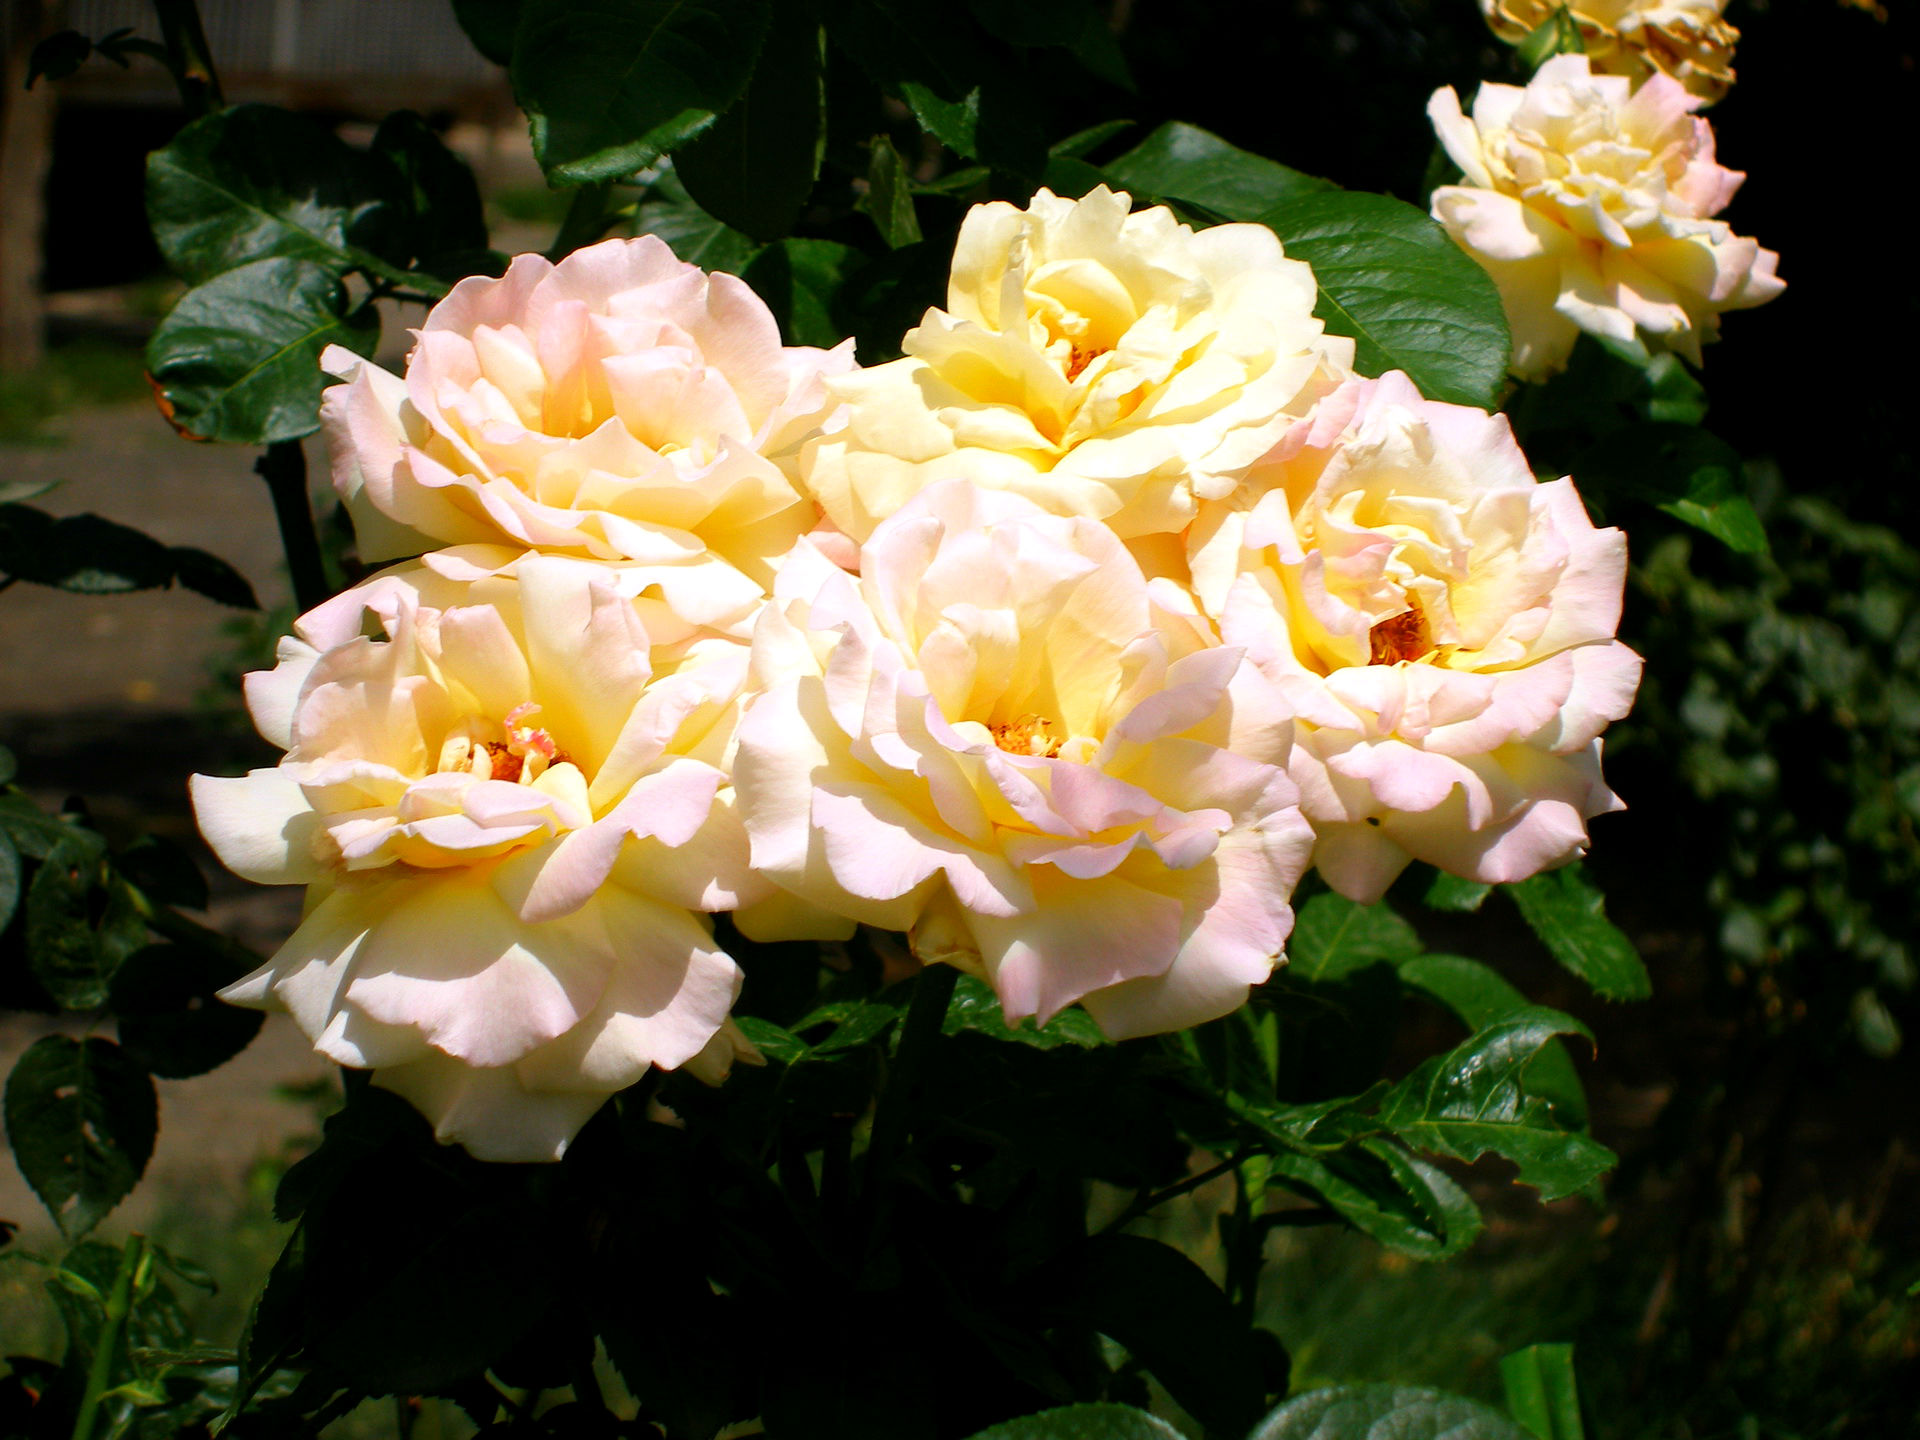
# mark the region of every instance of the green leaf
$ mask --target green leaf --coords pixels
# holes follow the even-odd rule
[[[761,248],[753,239],[725,225],[692,202],[675,173],[663,173],[635,214],[635,234],[654,234],[670,246],[678,258],[706,269],[742,275]]]
[[[871,142],[871,155],[867,178],[868,190],[857,206],[872,217],[883,241],[893,250],[919,242],[922,237],[914,207],[910,177],[905,163],[886,135],[875,135]]]
[[[842,294],[863,268],[867,258],[854,248],[831,240],[785,239],[764,247],[740,273],[775,313],[787,344],[833,348],[852,328],[841,321]]]
[[[0,931],[4,931],[11,922],[18,907],[21,894],[23,870],[18,850],[9,836],[0,831]]]
[[[1116,187],[1129,191],[1137,198],[1171,199],[1197,205],[1226,219],[1237,221],[1261,221],[1281,205],[1336,188],[1332,183],[1239,148],[1199,127],[1173,120],[1155,129],[1138,146],[1101,167]]]
[[[456,20],[483,56],[498,65],[506,66],[511,63],[515,34],[520,21],[523,0],[451,0]]]
[[[69,1240],[85,1234],[131,1190],[148,1165],[157,1131],[158,1104],[152,1081],[111,1042],[97,1037],[82,1041],[56,1034],[39,1039],[16,1063],[5,1087],[4,1108],[8,1139],[20,1169]]]
[[[17,758],[8,747],[0,744],[0,786],[10,785],[17,776]]]
[[[1529,1005],[1525,996],[1490,967],[1476,960],[1452,955],[1427,954],[1403,963],[1398,970],[1404,982],[1429,994],[1458,1016],[1471,1031],[1477,1031]],[[1528,1089],[1553,1106],[1562,1120],[1576,1128],[1585,1128],[1588,1112],[1584,1089],[1564,1044],[1555,1039],[1544,1046],[1528,1070]]]
[[[1531,928],[1563,967],[1584,981],[1608,1000],[1640,1000],[1652,995],[1651,979],[1630,939],[1606,918],[1603,893],[1586,878],[1582,866],[1577,862],[1505,887]]]
[[[1767,536],[1746,492],[1740,456],[1728,444],[1694,425],[1675,421],[1652,421],[1615,430],[1580,457],[1573,475],[1577,485],[1599,497],[1618,494],[1643,500],[1716,538],[1740,554],[1767,554]]]
[[[144,947],[127,958],[113,976],[110,998],[122,1047],[128,1056],[154,1074],[171,1080],[209,1072],[246,1049],[265,1021],[261,1012],[228,1006],[216,998],[213,991],[240,978],[221,957],[182,946],[163,944]]]
[[[1503,1357],[1499,1367],[1508,1410],[1517,1421],[1540,1440],[1585,1440],[1573,1360],[1572,1344],[1536,1344]]]
[[[25,504],[0,504],[0,573],[76,593],[105,594],[166,587],[177,581],[221,601],[242,608],[258,608],[249,584],[225,563],[206,552],[188,547],[169,547],[141,532],[91,514],[56,518]]]
[[[1364,906],[1337,894],[1323,893],[1308,900],[1299,910],[1288,948],[1288,974],[1315,983],[1334,981],[1371,964],[1396,962],[1421,953],[1421,943],[1414,929],[1384,902]]]
[[[44,858],[29,887],[25,907],[25,936],[30,967],[43,988],[63,1009],[93,1010],[105,1004],[115,958],[95,930],[95,906],[109,884],[104,866],[105,846],[96,836],[80,832],[61,839]]]
[[[1107,141],[1134,127],[1136,122],[1121,117],[1104,121],[1068,136],[1049,147],[1049,157],[1083,159]]]
[[[694,138],[740,98],[752,75],[768,24],[769,0],[526,0],[514,45],[511,72],[515,93],[530,119],[534,153],[553,184],[569,186],[625,178]]]
[[[25,88],[30,89],[41,78],[56,81],[66,78],[80,68],[93,52],[92,42],[80,32],[68,29],[47,36],[34,45],[29,57]]]
[[[735,1023],[762,1055],[777,1064],[789,1064],[805,1058],[810,1052],[810,1048],[805,1041],[785,1028],[759,1017],[747,1016],[735,1016]]]
[[[969,1031],[995,1039],[1045,1050],[1068,1046],[1094,1048],[1111,1043],[1090,1016],[1076,1007],[1061,1011],[1043,1027],[1036,1027],[1030,1018],[1015,1025],[1008,1025],[993,989],[978,978],[963,974],[957,983],[943,1022],[943,1033],[951,1035]]]
[[[1520,1181],[1540,1189],[1543,1199],[1553,1200],[1585,1188],[1614,1164],[1614,1154],[1587,1135],[1560,1128],[1547,1101],[1522,1087],[1522,1072],[1547,1042],[1558,1034],[1588,1034],[1577,1020],[1546,1008],[1532,1007],[1509,1013],[1447,1053],[1424,1062],[1386,1094],[1377,1113],[1380,1122],[1413,1147],[1470,1161],[1491,1150],[1517,1163]]]
[[[856,1047],[877,1038],[899,1020],[901,1012],[896,1006],[880,1001],[847,1000],[831,1002],[818,1007],[790,1027],[797,1034],[824,1025],[833,1024],[834,1030],[823,1039],[810,1045],[810,1054],[824,1055]]]
[[[1181,1440],[1180,1432],[1150,1414],[1126,1405],[1100,1403],[1075,1405],[1040,1412],[1000,1424],[975,1435],[971,1440]]]
[[[916,82],[903,82],[899,92],[923,130],[960,155],[1028,179],[1037,175],[1046,162],[1039,126],[1024,91],[1003,72],[990,71],[983,81],[955,100],[944,100],[934,89]]]
[[[1013,45],[1024,47],[1069,47],[1077,42],[1089,16],[1096,11],[1090,0],[990,0],[968,0],[968,8],[987,32]]]
[[[1436,872],[1423,895],[1423,903],[1429,908],[1448,913],[1476,913],[1493,888],[1490,884],[1468,880],[1443,872]]]
[[[762,63],[738,101],[700,135],[674,153],[675,169],[691,196],[706,212],[757,240],[770,241],[788,234],[805,206],[819,173],[827,135],[822,34],[809,6],[789,3],[775,6]]]
[[[258,445],[299,438],[318,429],[318,405],[327,379],[319,367],[320,352],[337,343],[364,355],[371,354],[378,337],[378,317],[370,305],[348,314],[346,294],[332,270],[300,259],[260,259],[225,273],[187,293],[155,331],[147,350],[148,367],[178,430],[198,438]]]
[[[60,817],[46,813],[25,796],[18,794],[0,794],[0,830],[10,838],[23,856],[36,859],[45,859],[59,843],[71,837],[85,837],[96,845],[101,843],[98,837]]]
[[[1476,1402],[1430,1389],[1382,1385],[1338,1386],[1309,1392],[1283,1404],[1252,1435],[1249,1440],[1530,1440],[1526,1433],[1500,1413]]]
[[[381,121],[370,146],[371,154],[387,164],[393,172],[400,232],[395,254],[417,262],[441,280],[455,281],[477,270],[500,274],[492,260],[480,191],[470,166],[450,149],[428,123],[412,111],[396,111]],[[421,277],[413,282],[434,291],[440,288]]]
[[[259,610],[259,602],[249,582],[227,562],[205,551],[192,547],[171,547],[169,552],[174,580],[182,586],[224,605],[240,609]]]
[[[189,124],[169,145],[149,155],[145,201],[154,236],[169,264],[192,285],[252,261],[275,257],[304,260],[341,274],[361,264],[368,251],[385,247],[397,218],[380,168],[316,122],[274,106],[244,105],[215,112]]]
[[[1563,4],[1556,7],[1539,25],[1520,41],[1516,48],[1517,59],[1529,70],[1536,69],[1548,59],[1559,54],[1585,52],[1585,44],[1577,23],[1568,6]]]
[[[1319,1198],[1352,1226],[1389,1249],[1419,1259],[1440,1259],[1459,1253],[1472,1243],[1483,1225],[1473,1200],[1448,1175],[1384,1138],[1375,1137],[1324,1155],[1307,1155],[1282,1150],[1268,1156],[1273,1179]]]
[[[1339,191],[1290,201],[1260,217],[1279,235],[1289,256],[1312,264],[1321,295],[1316,311],[1330,332],[1356,339],[1355,369],[1374,377],[1393,369],[1404,370],[1427,398],[1492,409],[1505,379],[1511,341],[1499,294],[1484,270],[1455,245],[1444,229],[1418,208],[1386,196]]]
[[[1068,1302],[1085,1323],[1119,1343],[1165,1387],[1174,1400],[1210,1430],[1238,1433],[1258,1419],[1265,1399],[1259,1357],[1246,1324],[1211,1279],[1192,1260],[1166,1244],[1135,1235],[1107,1235],[1088,1241],[1078,1283]]]

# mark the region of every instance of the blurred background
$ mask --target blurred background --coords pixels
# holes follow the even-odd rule
[[[1608,1006],[1562,976],[1502,901],[1466,920],[1415,913],[1432,944],[1494,960],[1532,997],[1579,1014],[1600,1038],[1588,1075],[1596,1134],[1624,1157],[1604,1200],[1537,1206],[1497,1161],[1464,1172],[1494,1222],[1474,1251],[1453,1265],[1422,1267],[1330,1230],[1276,1234],[1266,1302],[1303,1383],[1383,1378],[1497,1395],[1497,1357],[1532,1341],[1573,1340],[1599,1436],[1745,1439],[1920,1435],[1920,1122],[1914,915],[1920,888],[1920,557],[1910,389],[1917,300],[1894,200],[1907,188],[1916,125],[1913,9],[1833,0],[1733,0],[1739,83],[1712,113],[1722,162],[1752,174],[1728,216],[1781,255],[1787,295],[1761,312],[1733,315],[1707,357],[1708,427],[1734,445],[1772,540],[1771,558],[1743,558],[1645,507],[1604,518],[1629,527],[1635,559],[1622,635],[1650,661],[1638,710],[1609,735],[1608,776],[1632,809],[1598,822],[1590,867],[1654,971],[1652,1001]],[[250,578],[266,610],[244,615],[182,590],[96,598],[0,583],[0,740],[19,756],[22,785],[48,802],[82,793],[103,829],[192,838],[183,777],[265,760],[239,709],[236,675],[265,661],[290,612],[270,502],[248,452],[180,442],[147,399],[140,349],[175,295],[141,215],[141,167],[184,120],[163,72],[93,60],[66,81],[24,89],[25,54],[40,33],[154,28],[137,0],[0,0],[5,42],[0,112],[0,489],[56,481],[34,504],[59,515],[91,511],[221,555]],[[1470,0],[1113,0],[1106,8],[1138,84],[1130,95],[1067,76],[1057,103],[1153,124],[1180,118],[1302,169],[1421,202],[1433,147],[1423,108],[1435,86],[1515,77]],[[497,249],[544,249],[565,206],[542,182],[504,74],[474,53],[442,0],[202,0],[228,98],[295,106],[361,141],[395,107],[423,113],[480,176]],[[246,1054],[207,1078],[162,1084],[163,1123],[153,1168],[104,1233],[141,1229],[212,1268],[226,1288],[205,1302],[201,1334],[225,1339],[284,1237],[268,1213],[276,1176],[313,1139],[335,1082],[278,1019]],[[297,897],[222,878],[210,861],[213,924],[268,952],[297,919]],[[0,1264],[0,1349],[40,1347],[55,1323],[25,1273]],[[0,1218],[21,1223],[23,1244],[51,1245],[52,1228],[10,1163],[0,1168]],[[1201,1189],[1164,1222],[1204,1257],[1217,1197]],[[0,1068],[56,1021],[0,1011]],[[1441,1020],[1408,1003],[1406,1053],[1430,1051]],[[381,357],[397,366],[421,312],[394,310]],[[1544,422],[1525,436],[1538,469],[1564,463]]]

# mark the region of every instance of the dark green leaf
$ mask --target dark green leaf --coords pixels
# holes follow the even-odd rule
[[[635,234],[654,234],[668,244],[680,259],[708,270],[742,274],[761,248],[757,242],[717,220],[689,199],[677,176],[670,172],[654,184],[649,199],[637,207]]]
[[[807,1043],[787,1029],[759,1017],[735,1016],[735,1023],[765,1058],[778,1064],[790,1064],[805,1057],[810,1052]]]
[[[1095,9],[1072,46],[1072,52],[1089,73],[1108,83],[1131,93],[1137,92],[1137,86],[1128,61],[1115,33],[1106,16]]]
[[[530,118],[535,155],[554,184],[575,185],[627,177],[690,140],[739,99],[751,78],[769,20],[768,0],[526,0],[515,41],[511,73],[516,95]]]
[[[1332,183],[1236,147],[1208,131],[1177,121],[1161,125],[1130,151],[1101,167],[1116,187],[1129,191],[1138,199],[1170,199],[1198,205],[1226,219],[1238,221],[1262,220],[1283,204],[1336,188]]]
[[[1083,159],[1108,140],[1134,127],[1135,122],[1127,119],[1112,119],[1081,130],[1049,147],[1049,157]]]
[[[1006,1022],[998,1000],[991,987],[973,976],[961,975],[943,1021],[943,1032],[951,1035],[967,1030],[1004,1041],[1023,1044],[1038,1049],[1053,1049],[1062,1046],[1093,1048],[1110,1043],[1089,1015],[1075,1007],[1060,1012],[1043,1027],[1036,1027],[1030,1018],[1012,1026]]]
[[[914,0],[827,0],[822,9],[831,42],[847,53],[874,84],[889,94],[901,94],[909,82],[945,102],[961,101],[995,65],[973,26],[953,17],[948,24],[928,25],[924,8]]]
[[[1446,1258],[1465,1249],[1482,1229],[1479,1213],[1471,1198],[1444,1172],[1386,1140],[1376,1138],[1318,1157],[1279,1150],[1268,1157],[1274,1179],[1322,1200],[1352,1226],[1391,1250],[1420,1259]]]
[[[1420,953],[1421,943],[1414,929],[1384,902],[1362,905],[1330,892],[1310,898],[1299,910],[1288,948],[1288,974],[1314,983],[1337,980],[1354,971],[1375,963],[1399,961]]]
[[[1378,1119],[1411,1146],[1471,1161],[1490,1150],[1517,1163],[1521,1181],[1536,1187],[1548,1201],[1583,1189],[1614,1164],[1614,1154],[1584,1134],[1561,1128],[1547,1102],[1521,1085],[1527,1065],[1554,1035],[1588,1033],[1577,1021],[1558,1012],[1536,1007],[1515,1011],[1489,1025],[1446,1054],[1427,1060],[1391,1089],[1381,1103]]]
[[[1526,997],[1490,967],[1478,961],[1458,956],[1431,953],[1400,964],[1401,979],[1434,997],[1457,1015],[1473,1032],[1528,1006]],[[1562,1042],[1555,1040],[1543,1047],[1527,1072],[1527,1088],[1554,1107],[1561,1120],[1576,1128],[1585,1127],[1587,1116],[1586,1096],[1571,1058]]]
[[[1500,1368],[1507,1407],[1512,1416],[1539,1440],[1585,1440],[1573,1360],[1572,1344],[1536,1344],[1503,1357]]]
[[[1139,1236],[1109,1235],[1088,1242],[1079,1281],[1069,1303],[1088,1325],[1118,1342],[1167,1389],[1173,1399],[1210,1430],[1238,1433],[1259,1418],[1265,1399],[1259,1359],[1246,1325],[1212,1280],[1191,1260],[1168,1245]]]
[[[1042,176],[1043,185],[1057,195],[1073,198],[1081,198],[1097,187],[1108,183],[1108,178],[1103,171],[1087,162],[1070,157],[1057,157],[1049,159]]]
[[[872,217],[884,242],[893,250],[919,242],[922,237],[913,203],[911,182],[905,163],[886,135],[875,135],[871,142],[871,155],[867,177],[868,189],[859,206]]]
[[[1181,1440],[1180,1432],[1145,1411],[1118,1404],[1082,1404],[1045,1411],[1000,1424],[975,1435],[971,1440]]]
[[[17,775],[17,760],[13,752],[6,746],[0,744],[0,786],[5,786],[11,784]]]
[[[19,854],[10,836],[0,831],[0,931],[4,931],[11,922],[20,901],[23,870]]]
[[[245,264],[274,256],[305,260],[340,274],[362,263],[365,250],[385,247],[397,216],[379,168],[316,122],[273,106],[243,105],[215,112],[190,124],[167,146],[148,156],[147,209],[153,233],[170,265],[193,285]]]
[[[484,57],[498,65],[506,66],[511,62],[515,35],[523,6],[523,0],[452,0],[455,17],[472,42]]]
[[[903,83],[899,91],[923,129],[956,153],[994,168],[1029,178],[1039,175],[1046,161],[1038,123],[1025,92],[1003,72],[990,72],[986,79],[955,100],[946,100],[930,87],[914,82]]]
[[[96,835],[58,816],[48,814],[22,794],[0,794],[0,832],[6,833],[24,857],[44,859],[64,840],[74,837],[84,837],[95,846],[103,844]]]
[[[395,175],[401,233],[395,255],[415,261],[441,279],[454,282],[469,272],[468,261],[487,252],[488,236],[480,193],[472,170],[417,113],[399,110],[383,119],[370,146],[372,154],[391,166]]]
[[[1454,913],[1476,913],[1493,888],[1490,884],[1468,880],[1443,872],[1436,872],[1423,895],[1423,903],[1431,909]]]
[[[740,273],[775,314],[788,344],[832,348],[852,328],[842,322],[842,293],[866,263],[864,255],[850,246],[827,240],[786,239],[764,247]]]
[[[1497,1411],[1476,1402],[1432,1390],[1386,1385],[1338,1386],[1309,1392],[1282,1405],[1256,1430],[1249,1440],[1528,1440],[1526,1433]]]
[[[75,72],[92,53],[93,47],[89,39],[79,32],[70,29],[56,32],[39,41],[30,52],[25,86],[28,90],[40,79],[61,80]]]
[[[1650,977],[1630,939],[1606,918],[1604,896],[1587,878],[1577,862],[1506,887],[1527,922],[1563,967],[1589,984],[1601,997],[1612,1000],[1639,1000],[1651,995]]]
[[[209,900],[206,881],[189,853],[180,845],[149,834],[140,838],[115,857],[113,863],[125,878],[152,898],[166,904],[192,909],[205,909]]]
[[[167,548],[146,534],[90,514],[57,519],[25,505],[0,506],[0,570],[22,579],[80,593],[99,594],[163,587],[173,579],[173,564]]]
[[[218,602],[235,608],[257,610],[260,605],[249,582],[227,562],[205,551],[192,547],[170,547],[169,554],[174,579],[181,585]]]
[[[1316,311],[1330,332],[1356,339],[1355,369],[1369,376],[1402,369],[1428,398],[1492,409],[1504,380],[1509,356],[1509,333],[1499,294],[1484,270],[1455,245],[1442,227],[1417,208],[1386,196],[1343,192],[1304,197],[1284,204],[1261,217],[1280,236],[1289,257],[1311,263],[1321,292]]]
[[[1711,535],[1740,554],[1766,554],[1768,549],[1765,531],[1745,491],[1740,457],[1729,445],[1694,425],[1673,421],[1655,421],[1624,427],[1608,435],[1580,458],[1573,478],[1600,498],[1617,493],[1647,501],[1668,514]]]
[[[811,1053],[825,1055],[862,1045],[881,1035],[900,1018],[900,1011],[894,1006],[881,1002],[859,1001],[837,1001],[818,1007],[793,1025],[792,1030],[798,1034],[830,1023],[835,1027],[830,1034],[811,1046]]]
[[[763,62],[739,99],[704,132],[674,153],[675,169],[694,201],[720,221],[758,240],[770,241],[788,234],[805,205],[818,175],[825,144],[825,99],[821,31],[808,6],[790,3],[775,6]]]
[[[1090,0],[968,0],[968,8],[988,32],[1011,44],[1024,47],[1067,47],[1076,42],[1095,8]]]
[[[110,955],[95,928],[97,911],[105,906],[109,886],[104,867],[104,846],[97,838],[81,831],[59,841],[43,860],[28,889],[25,907],[25,933],[29,962],[36,979],[58,1004],[72,1010],[93,1009],[105,1004],[115,957]]]
[[[378,317],[369,305],[348,315],[345,293],[333,271],[307,261],[280,258],[253,261],[188,292],[158,327],[148,345],[148,367],[179,430],[199,438],[259,445],[300,438],[318,428],[318,406],[326,378],[319,368],[319,354],[331,343],[370,355],[378,338]]]
[[[57,1035],[40,1038],[16,1063],[6,1085],[4,1107],[8,1138],[20,1169],[69,1239],[85,1234],[129,1192],[146,1168],[157,1132],[157,1099],[151,1079],[108,1040]]]
[[[264,1014],[229,1006],[215,998],[214,990],[239,978],[221,957],[177,945],[165,944],[144,947],[128,957],[113,976],[111,999],[122,1047],[130,1058],[162,1078],[177,1079],[206,1073],[242,1052],[261,1028]]]

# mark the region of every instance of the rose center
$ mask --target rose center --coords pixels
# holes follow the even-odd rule
[[[443,741],[435,770],[440,773],[467,772],[478,778],[532,784],[549,766],[570,761],[546,729],[526,723],[541,707],[529,701],[513,708],[498,723],[486,717],[469,716],[454,726]]]
[[[1369,632],[1369,664],[1380,665],[1416,660],[1432,652],[1434,647],[1427,618],[1417,601],[1409,597],[1410,609],[1373,625]]]
[[[1031,713],[1007,722],[988,725],[996,747],[1009,754],[1050,758],[1057,756],[1068,738],[1063,727],[1056,721]]]

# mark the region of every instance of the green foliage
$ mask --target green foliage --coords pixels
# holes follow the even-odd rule
[[[1542,1344],[1531,1346],[1504,1357],[1500,1368],[1508,1409],[1519,1422],[1539,1440],[1585,1440],[1571,1344]]]
[[[1092,1404],[1057,1408],[995,1426],[974,1436],[971,1440],[1178,1440],[1179,1432],[1151,1415],[1127,1406],[1108,1404]]]
[[[1560,964],[1591,986],[1601,997],[1612,1000],[1638,1000],[1651,995],[1651,980],[1632,942],[1606,918],[1604,897],[1577,862],[1506,887],[1525,919]]]
[[[38,1040],[19,1058],[7,1080],[4,1101],[7,1134],[17,1165],[69,1238],[86,1234],[135,1186],[151,1155],[158,1127],[157,1097],[150,1077],[109,1040],[51,1035]]]
[[[1335,1387],[1308,1393],[1281,1406],[1249,1440],[1528,1440],[1527,1432],[1496,1411],[1472,1401],[1431,1390],[1381,1385]]]
[[[1742,481],[1740,457],[1729,445],[1697,427],[1697,423],[1653,420],[1612,432],[1581,457],[1575,474],[1582,485],[1605,497],[1622,495],[1650,502],[1659,509],[1711,535],[1739,553],[1760,554],[1767,550],[1766,535]]]
[[[1331,182],[1301,173],[1265,157],[1238,148],[1199,127],[1175,121],[1158,127],[1134,148],[1102,166],[1108,181],[1131,192],[1137,202],[1161,200],[1199,208],[1226,221],[1257,221],[1289,202],[1337,188]]]
[[[92,514],[56,518],[25,504],[0,503],[0,575],[84,594],[106,594],[167,587],[178,584],[238,609],[259,608],[250,584],[225,561],[194,547],[166,546],[143,533]]]
[[[1279,235],[1289,256],[1311,263],[1321,296],[1316,311],[1331,333],[1356,339],[1355,366],[1364,375],[1403,370],[1428,398],[1493,409],[1504,381],[1510,346],[1505,312],[1490,278],[1425,213],[1391,197],[1340,192],[1291,199],[1259,217]]]

